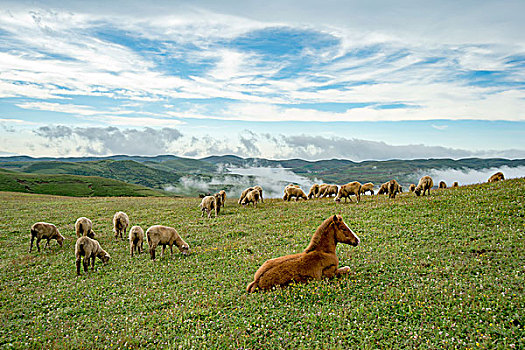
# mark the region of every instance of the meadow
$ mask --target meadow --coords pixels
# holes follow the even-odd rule
[[[364,196],[360,203],[335,204],[331,199],[291,202],[268,198],[256,208],[242,208],[230,197],[223,211],[216,219],[200,218],[199,198],[144,197],[100,197],[78,198],[7,192],[0,193],[0,348],[136,348],[140,347],[196,349],[203,348],[248,348],[252,349],[311,348],[343,349],[354,348],[525,348],[525,277],[525,182],[524,178],[434,191],[427,198],[405,193],[392,200],[384,196]],[[332,214],[341,214],[349,226],[361,239],[360,246],[337,245],[340,266],[349,265],[352,271],[349,276],[250,294],[244,291],[257,269],[267,259],[302,251],[319,224]],[[128,213],[132,225],[140,225],[146,230],[150,225],[161,224],[175,227],[191,248],[191,254],[185,257],[176,250],[153,262],[146,253],[130,258],[128,241],[115,241],[112,230],[112,216],[118,209]],[[97,260],[94,271],[76,277],[74,251],[74,222],[79,215],[91,218],[100,243],[113,257],[107,266]],[[29,227],[36,221],[53,222],[66,238],[62,249],[52,240],[50,249],[29,253]]]

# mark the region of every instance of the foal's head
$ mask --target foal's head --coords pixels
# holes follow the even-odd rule
[[[355,246],[359,244],[360,240],[358,236],[349,228],[340,215],[333,215],[332,222],[336,232],[336,238],[337,242],[348,244]]]

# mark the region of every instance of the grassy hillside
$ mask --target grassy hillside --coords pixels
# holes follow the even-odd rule
[[[434,191],[428,198],[405,193],[393,200],[380,196],[365,196],[361,203],[335,205],[332,199],[291,202],[267,200],[256,208],[239,208],[231,197],[217,219],[200,218],[197,198],[72,198],[0,192],[0,343],[2,347],[27,348],[258,348],[262,349],[305,348],[525,348],[525,274],[525,178],[501,182]],[[349,265],[354,273],[341,279],[318,281],[248,296],[244,289],[259,266],[267,259],[304,250],[317,226],[326,218],[339,212],[361,239],[359,247],[339,245],[337,249],[340,265]],[[152,263],[146,253],[130,259],[127,241],[115,241],[112,236],[111,217],[118,209],[127,212],[133,225],[140,225],[145,229],[154,223],[174,226],[191,247],[190,256],[168,254]],[[97,261],[96,270],[75,278],[74,247],[74,221],[81,215],[92,219],[101,244],[113,257],[105,267]],[[67,238],[62,249],[53,241],[48,251],[28,253],[29,226],[39,220],[55,223]]]
[[[126,182],[132,184],[136,184],[157,189],[161,189],[168,184],[177,183],[181,176],[171,170],[169,171],[156,169],[131,160],[123,160],[119,161],[111,160],[99,160],[97,161],[74,162],[50,161],[16,162],[4,163],[3,166],[18,170],[25,173],[44,174],[62,174],[92,176],[97,176]]]
[[[165,196],[164,192],[156,191],[152,189],[115,180],[92,176],[57,175],[30,174],[0,169],[0,191],[6,191],[48,194],[79,197],[94,196]]]

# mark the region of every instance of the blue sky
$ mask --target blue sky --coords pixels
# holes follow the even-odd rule
[[[422,4],[417,1],[315,1],[219,2],[213,1],[105,1],[4,1],[0,10],[0,155],[65,156],[125,154],[173,154],[192,157],[225,154],[281,159],[298,157],[307,159],[346,158],[352,160],[443,157],[492,157],[525,158],[525,26],[521,16],[525,11],[524,1],[442,1]]]

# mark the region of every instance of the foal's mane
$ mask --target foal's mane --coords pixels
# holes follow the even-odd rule
[[[304,252],[307,253],[315,250],[319,244],[322,238],[322,234],[327,230],[331,223],[333,223],[333,217],[335,216],[331,216],[323,222],[316,230],[308,246],[305,250]]]

